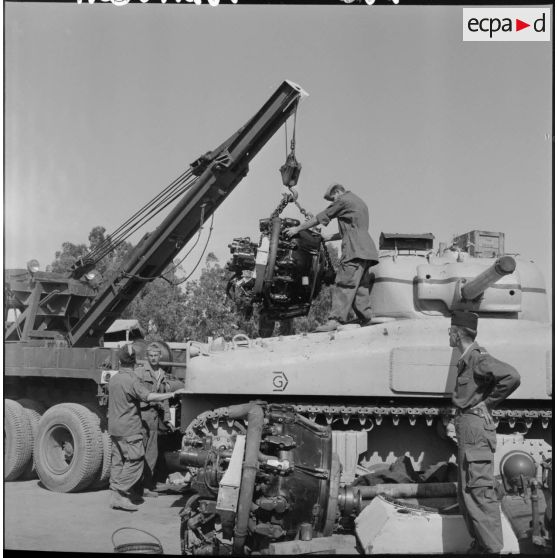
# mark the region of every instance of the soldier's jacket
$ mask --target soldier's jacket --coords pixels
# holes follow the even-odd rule
[[[142,405],[147,404],[147,399],[149,392],[143,384],[138,381],[137,377],[131,369],[125,368],[121,368],[121,370],[110,379],[108,386],[109,394],[108,417],[108,430],[110,435],[123,438],[140,435],[142,431],[142,424],[139,409],[140,404]]]
[[[167,393],[183,387],[182,382],[166,375],[162,367],[154,371],[148,361],[137,366],[134,371],[136,377],[140,380],[141,384],[147,388],[150,392],[161,393]],[[169,402],[167,400],[163,402],[156,402],[142,403],[141,407],[142,415],[146,414],[154,410],[163,414],[163,420],[166,421],[170,419]]]
[[[491,356],[485,349],[474,342],[463,355],[458,362],[458,372],[455,388],[452,399],[454,405],[460,409],[464,410],[474,406],[483,401],[489,409],[493,409],[520,386],[520,375],[514,367]]]
[[[167,382],[165,382],[165,372],[160,368],[153,370],[149,363],[145,362],[137,366],[134,370],[135,375],[140,381],[150,392],[157,393],[164,393],[169,391]],[[148,403],[141,404],[141,410],[143,411],[152,408],[160,408],[160,402],[152,402]]]

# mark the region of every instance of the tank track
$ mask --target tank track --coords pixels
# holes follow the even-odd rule
[[[410,425],[414,425],[418,419],[424,419],[427,425],[432,425],[435,418],[441,417],[445,425],[455,416],[455,408],[451,407],[363,406],[286,404],[295,411],[313,422],[322,419],[329,425],[341,421],[345,426],[352,420],[358,420],[363,429],[370,430],[376,425],[381,425],[384,420],[391,420],[394,425],[398,425],[402,419],[407,420]],[[530,429],[535,421],[540,421],[543,428],[547,428],[553,417],[553,410],[527,409],[498,409],[491,412],[496,425],[501,421],[507,422],[512,429],[518,420],[524,424]],[[190,423],[185,433],[195,436],[195,431],[200,430],[207,432],[210,428],[216,428],[221,420],[226,420],[229,427],[233,425],[234,421],[228,417],[228,407],[224,407],[202,413]]]

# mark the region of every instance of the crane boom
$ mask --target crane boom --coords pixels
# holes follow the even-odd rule
[[[124,263],[116,278],[109,282],[94,300],[88,312],[72,327],[67,336],[70,346],[83,347],[98,345],[99,339],[115,319],[119,317],[128,305],[148,281],[161,274],[188,241],[195,235],[204,221],[208,219],[248,172],[248,164],[295,110],[300,99],[307,94],[298,85],[285,80],[257,113],[237,132],[215,150],[201,157],[191,165],[192,173],[198,177],[181,199],[155,231],[144,236]]]

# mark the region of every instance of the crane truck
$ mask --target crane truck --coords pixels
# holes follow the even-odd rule
[[[144,235],[118,270],[102,282],[94,266],[105,252],[82,258],[66,274],[41,271],[34,260],[26,268],[5,270],[5,324],[9,310],[16,313],[15,319],[6,325],[4,345],[5,449],[4,480],[14,480],[35,470],[44,485],[51,490],[66,492],[79,491],[107,481],[110,463],[110,440],[106,430],[107,382],[119,365],[116,351],[102,346],[103,335],[148,282],[161,275],[176,256],[239,183],[248,171],[248,164],[275,133],[297,109],[299,102],[306,94],[297,84],[286,80],[247,123],[217,148],[201,156],[156,199],[158,204],[175,204],[155,231]],[[163,360],[173,358],[167,346]],[[118,235],[111,240],[114,246]]]

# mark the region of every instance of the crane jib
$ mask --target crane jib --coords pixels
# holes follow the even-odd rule
[[[143,238],[134,249],[115,279],[105,286],[93,302],[88,312],[68,333],[68,340],[71,346],[96,346],[99,339],[114,320],[118,318],[148,280],[161,274],[183,247],[200,229],[200,218],[203,211],[203,219],[208,219],[248,172],[249,163],[296,109],[298,102],[306,94],[298,85],[285,80],[257,113],[242,128],[216,149],[195,161],[192,166],[192,173],[199,176],[156,230]]]

